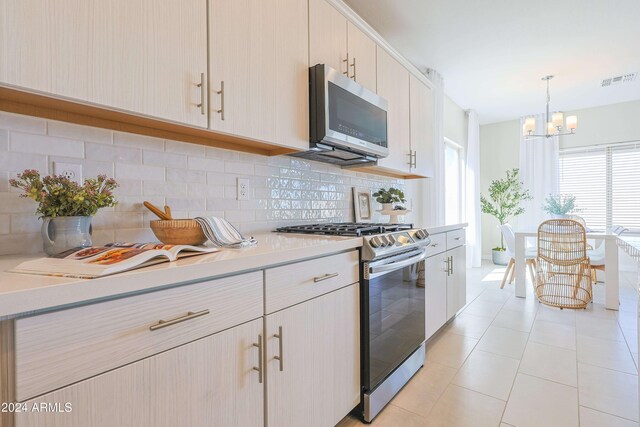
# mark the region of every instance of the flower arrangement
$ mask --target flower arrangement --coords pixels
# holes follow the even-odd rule
[[[552,195],[550,194],[545,200],[546,204],[543,206],[543,210],[551,215],[555,215],[562,216],[566,215],[570,212],[577,211],[575,203],[576,199],[574,195],[567,194],[563,195],[564,194]]]
[[[10,186],[24,190],[20,197],[30,198],[38,203],[37,213],[44,217],[54,218],[64,216],[92,216],[101,208],[115,206],[117,202],[112,192],[118,185],[114,179],[101,175],[96,178],[87,178],[82,185],[61,175],[53,175],[42,178],[37,170],[27,170],[17,175],[17,179],[10,179]]]
[[[381,204],[392,203],[402,203],[406,202],[405,196],[402,190],[400,190],[392,187],[387,190],[383,188],[374,193],[373,192],[373,197],[376,197],[376,201]]]

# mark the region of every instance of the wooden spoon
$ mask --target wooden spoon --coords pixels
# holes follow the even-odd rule
[[[148,201],[143,201],[143,205],[147,208],[159,218],[162,220],[169,220],[173,219],[171,217],[166,215],[163,211],[159,209]]]
[[[167,205],[164,206],[164,211],[166,216],[168,220],[172,220],[173,219],[172,216],[171,208]]]

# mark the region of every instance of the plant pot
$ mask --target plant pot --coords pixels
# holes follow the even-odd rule
[[[48,217],[44,218],[41,232],[43,240],[43,248],[45,253],[49,255],[55,255],[70,249],[81,247],[87,247],[92,246],[92,241],[91,237],[92,231],[91,226],[92,216],[68,216],[66,217],[58,217],[54,218]]]
[[[394,209],[393,203],[382,203],[382,210],[389,211]]]
[[[495,265],[499,265],[504,266],[508,265],[509,258],[506,251],[504,250],[494,250],[496,249],[492,250],[492,260]]]

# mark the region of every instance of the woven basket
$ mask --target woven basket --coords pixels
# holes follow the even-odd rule
[[[194,219],[177,219],[175,220],[154,220],[150,221],[150,226],[154,234],[161,242],[166,244],[187,245],[202,245],[207,239],[202,230],[201,226]]]

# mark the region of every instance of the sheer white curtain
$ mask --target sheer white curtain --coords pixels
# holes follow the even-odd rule
[[[480,267],[482,254],[480,216],[480,162],[479,139],[479,125],[477,113],[472,110],[468,110],[468,137],[466,167],[466,221],[468,225],[466,236],[467,242],[467,267]]]
[[[427,225],[439,225],[444,224],[445,220],[444,183],[444,129],[443,125],[444,103],[444,81],[441,75],[436,71],[432,69],[427,69],[426,75],[433,85],[434,103],[433,149],[434,167],[434,174],[433,178],[427,179],[425,184],[428,204],[426,219]]]
[[[525,213],[518,219],[518,223],[521,228],[534,228],[547,217],[542,208],[549,194],[556,194],[559,190],[559,144],[558,137],[525,139],[522,134],[522,130],[525,118],[520,118],[520,176],[525,188],[529,190],[534,199],[524,202]],[[546,124],[544,115],[536,115],[536,134],[546,134]]]

